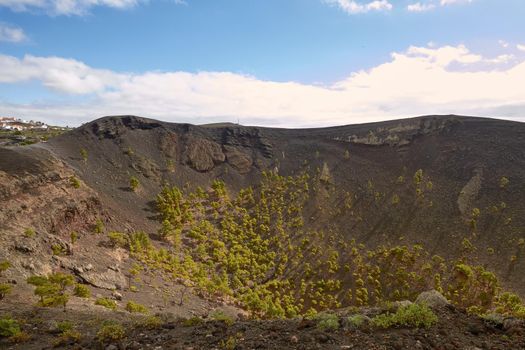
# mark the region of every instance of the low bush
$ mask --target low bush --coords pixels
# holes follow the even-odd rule
[[[182,323],[184,327],[190,327],[199,325],[203,323],[203,320],[199,317],[195,316],[188,319],[185,319]]]
[[[339,319],[337,315],[329,313],[318,313],[314,318],[314,319],[317,323],[317,328],[324,331],[334,331],[338,329],[339,327]]]
[[[133,175],[130,179],[130,189],[135,192],[138,188],[140,184],[139,180],[135,177]]]
[[[0,318],[0,336],[3,337],[12,337],[17,335],[21,333],[21,330],[19,325],[17,321],[8,316],[7,316]]]
[[[215,321],[219,321],[223,322],[228,325],[232,325],[234,323],[234,319],[230,316],[226,314],[222,311],[218,310],[216,310],[209,315],[210,318]]]
[[[5,260],[1,262],[0,263],[0,276],[7,270],[11,267],[11,263],[9,261]]]
[[[85,298],[89,298],[91,295],[91,291],[87,285],[81,284],[76,284],[73,291],[73,294],[78,297]]]
[[[76,330],[73,329],[62,332],[57,339],[53,343],[55,347],[61,346],[65,346],[72,343],[77,343],[81,340],[82,336],[80,332]]]
[[[76,189],[80,188],[81,186],[80,180],[74,176],[73,175],[70,179],[70,182],[71,186],[75,188]]]
[[[148,317],[138,324],[138,327],[144,328],[150,330],[158,329],[162,327],[163,322],[162,321],[159,317],[155,316],[150,316]]]
[[[144,305],[137,303],[133,301],[128,301],[128,302],[125,307],[126,310],[131,313],[147,313],[148,311],[148,310]]]
[[[118,305],[117,304],[115,301],[108,298],[103,297],[101,298],[96,299],[95,304],[95,305],[99,305],[112,310],[116,310]]]
[[[123,326],[117,323],[112,322],[102,325],[102,326],[97,333],[97,338],[100,342],[105,343],[109,343],[119,341],[125,337],[125,330]]]
[[[394,326],[421,327],[428,328],[437,322],[438,318],[428,306],[417,304],[412,304],[399,307],[395,313],[389,313],[378,315],[372,319],[372,324],[379,328],[389,328]]]
[[[0,300],[2,300],[11,292],[12,288],[13,287],[9,284],[4,283],[0,283]]]
[[[353,327],[357,328],[361,327],[364,323],[365,322],[365,318],[363,315],[355,314],[357,315],[352,315],[347,317],[347,324]]]
[[[24,232],[24,236],[29,238],[34,237],[34,236],[36,233],[34,229],[32,228],[27,228]]]
[[[73,323],[70,321],[66,320],[57,323],[57,329],[62,333],[73,329],[74,327]]]
[[[64,247],[62,245],[58,244],[53,244],[51,248],[54,256],[55,255],[58,256],[65,255],[66,251]]]
[[[124,248],[128,245],[128,237],[124,233],[118,232],[111,232],[107,234],[110,241],[110,245],[113,247],[117,247]]]

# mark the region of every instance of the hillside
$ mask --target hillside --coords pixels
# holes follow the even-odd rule
[[[388,241],[395,243],[403,236],[407,241],[423,243],[431,252],[446,256],[457,254],[464,236],[474,241],[488,264],[501,270],[513,288],[524,288],[520,283],[513,283],[513,276],[518,277],[525,264],[519,260],[509,269],[510,256],[518,254],[517,245],[525,219],[522,195],[525,172],[525,126],[521,123],[484,119],[448,116],[418,118],[399,121],[320,129],[288,130],[229,126],[216,128],[171,124],[131,117],[101,119],[51,141],[47,148],[78,172],[80,178],[96,191],[111,212],[111,217],[121,219],[135,229],[157,231],[157,221],[145,220],[152,201],[164,183],[190,188],[209,187],[213,179],[222,179],[230,189],[237,190],[260,182],[262,171],[278,170],[280,174],[286,176],[308,171],[312,173],[327,170],[329,176],[309,209],[315,217],[305,224],[324,229],[331,227],[358,241],[374,245]],[[425,193],[425,198],[432,206],[414,207],[411,183],[417,169],[422,169],[425,177],[432,182],[432,190]],[[353,199],[353,213],[334,213],[334,208],[340,207],[347,192]],[[142,190],[137,194],[127,191],[129,176],[138,176]],[[475,207],[481,210],[474,236],[468,222]],[[87,149],[88,159],[85,165],[78,153],[81,148]],[[500,179],[505,176],[510,182],[504,189],[500,188]],[[487,258],[484,250],[491,246],[497,253]],[[506,208],[495,213],[490,209],[506,202]],[[390,204],[394,195],[400,196],[400,203],[394,207]],[[400,175],[405,179],[402,184],[397,183]]]
[[[131,116],[101,118],[43,143],[24,147],[0,148],[0,230],[1,234],[0,258],[12,264],[3,277],[18,291],[6,297],[7,303],[36,302],[32,287],[23,281],[29,276],[65,272],[75,275],[77,282],[86,283],[100,297],[137,301],[155,312],[170,312],[180,317],[205,316],[214,310],[237,316],[290,317],[346,307],[368,307],[394,301],[411,300],[427,289],[437,289],[458,307],[482,313],[497,307],[503,289],[525,296],[521,275],[524,271],[525,228],[525,124],[498,120],[456,116],[429,116],[395,121],[315,129],[277,129],[224,124],[202,126],[167,123]],[[89,301],[74,298],[69,305],[78,312],[97,313]]]

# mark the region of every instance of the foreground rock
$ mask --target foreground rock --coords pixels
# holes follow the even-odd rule
[[[442,294],[435,290],[430,290],[432,291],[427,291],[422,293],[417,297],[415,302],[419,304],[424,304],[434,309],[435,308],[441,308],[451,304],[449,302]]]

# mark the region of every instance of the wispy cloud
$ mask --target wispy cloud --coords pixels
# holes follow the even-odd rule
[[[431,10],[435,8],[435,5],[431,3],[424,3],[416,2],[418,3],[410,4],[407,6],[407,10],[411,12],[423,12]]]
[[[27,56],[22,59],[0,54],[0,82],[7,84],[18,84],[29,81],[39,81],[44,88],[55,91],[55,99],[22,104],[4,100],[0,105],[2,112],[29,118],[37,118],[52,122],[76,124],[108,114],[137,114],[171,121],[199,123],[241,119],[242,123],[249,124],[297,127],[331,125],[383,120],[415,115],[452,113],[525,119],[519,111],[525,108],[525,92],[519,88],[525,80],[525,59],[503,56],[488,57],[472,52],[465,46],[423,47],[412,46],[402,52],[393,52],[389,60],[370,69],[354,72],[345,79],[330,85],[318,85],[260,80],[255,77],[229,72],[164,72],[122,73],[91,67],[79,61],[64,58]],[[75,98],[68,98],[69,94],[76,94]]]
[[[474,1],[472,0],[429,0],[421,2],[416,2],[408,5],[406,9],[410,12],[424,12],[436,9],[437,7],[441,7],[450,5],[471,3]]]
[[[516,48],[520,51],[521,51],[525,52],[525,43],[524,45],[518,44],[517,43]]]
[[[102,6],[119,9],[131,8],[144,0],[0,0],[0,6],[6,7],[18,12],[32,11],[37,12],[42,11],[51,15],[86,15],[92,7],[98,6]]]
[[[4,42],[19,43],[27,40],[27,36],[21,28],[0,22],[0,42],[2,41]]]
[[[506,48],[508,48],[510,44],[507,41],[503,40],[499,40],[498,43],[499,43],[501,47]]]
[[[385,0],[378,0],[365,2],[361,2],[350,0],[322,0],[326,3],[333,6],[337,6],[345,12],[349,14],[355,14],[364,13],[372,11],[387,11],[392,9],[393,5],[389,1]]]
[[[456,4],[467,3],[471,3],[474,1],[472,0],[440,0],[440,3],[442,6]]]

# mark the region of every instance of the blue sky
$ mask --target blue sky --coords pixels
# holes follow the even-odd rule
[[[201,123],[241,118],[242,123],[283,126],[310,126],[343,124],[437,113],[463,113],[517,119],[524,117],[525,91],[518,81],[525,69],[525,2],[521,0],[355,0],[148,0],[0,0],[0,115],[12,114],[25,118],[39,118],[52,123],[75,125],[104,115],[130,113],[167,120]],[[470,91],[448,91],[451,84]]]

